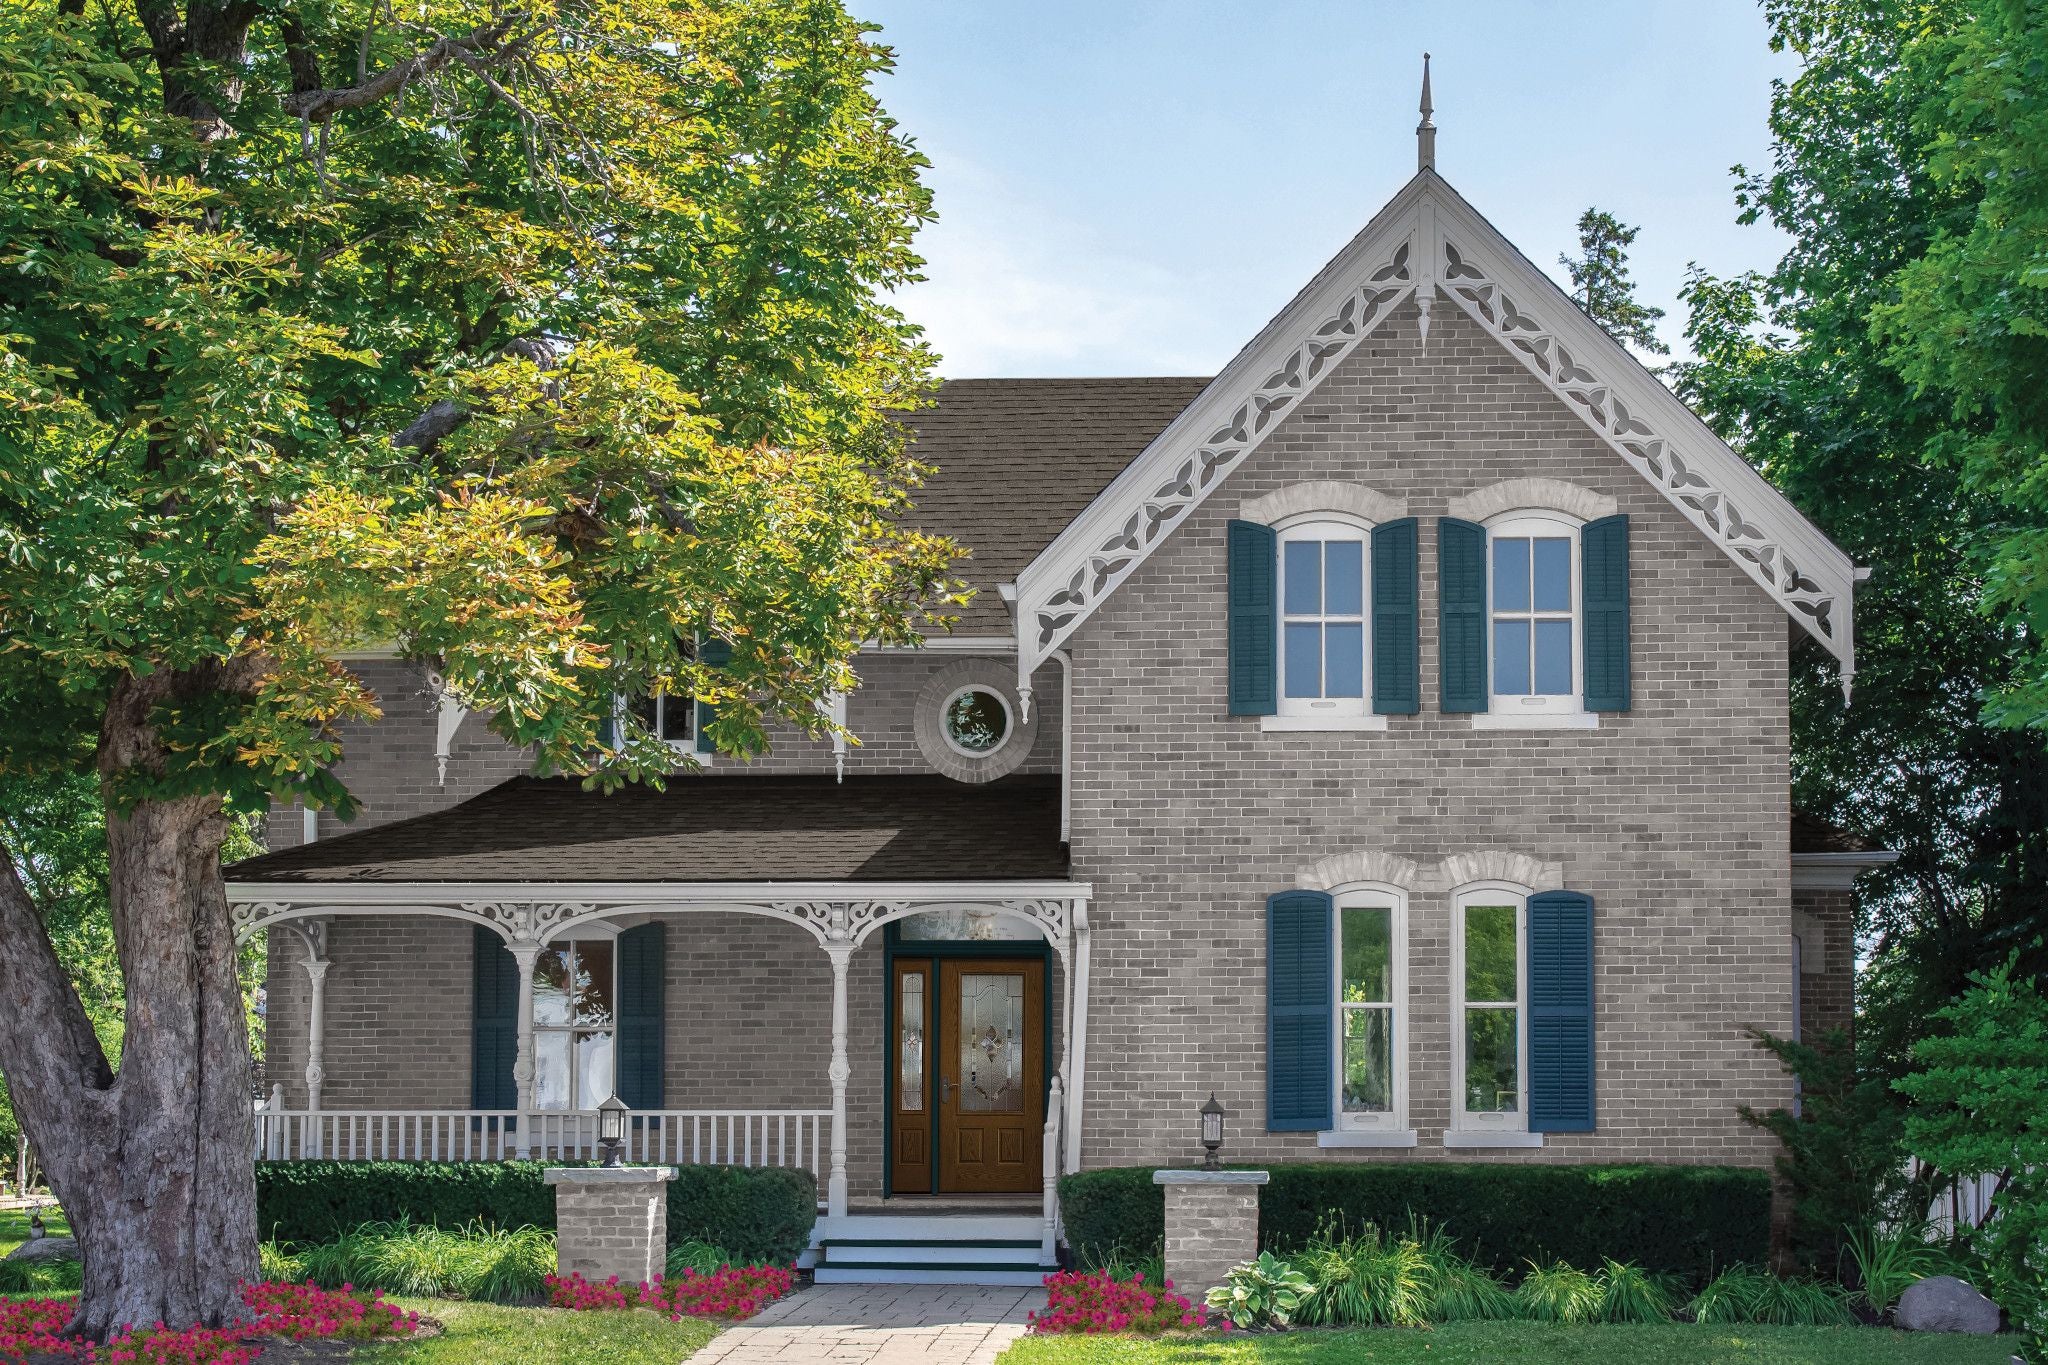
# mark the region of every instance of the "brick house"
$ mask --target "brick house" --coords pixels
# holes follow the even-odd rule
[[[702,770],[610,797],[528,775],[528,760],[440,697],[423,662],[359,660],[387,716],[349,739],[344,777],[365,805],[351,830],[295,810],[274,813],[269,852],[229,872],[237,924],[270,937],[268,1154],[479,1158],[589,1151],[594,1104],[614,1090],[634,1109],[633,1157],[804,1165],[819,1174],[829,1266],[852,1278],[1032,1275],[1057,1234],[1051,1175],[1091,1166],[1188,1161],[1210,1092],[1230,1110],[1226,1156],[1259,1161],[1770,1162],[1771,1146],[1735,1109],[1785,1103],[1791,1085],[1744,1028],[1813,1033],[1849,1023],[1854,875],[1892,856],[1789,810],[1787,657],[1825,649],[1852,679],[1855,566],[1436,175],[1426,111],[1417,176],[1214,378],[950,381],[914,420],[917,454],[935,467],[916,515],[967,545],[977,594],[954,631],[915,651],[869,650],[841,714],[858,746],[787,735],[750,762],[702,752],[694,706],[665,698],[640,713]],[[905,1216],[932,1200],[970,1195],[980,1242]]]

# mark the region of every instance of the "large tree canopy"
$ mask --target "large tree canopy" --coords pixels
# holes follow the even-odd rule
[[[0,699],[0,772],[95,771],[108,801],[109,895],[129,1021],[118,1073],[108,1062],[15,871],[0,873],[0,1064],[87,1251],[82,1330],[128,1321],[216,1319],[235,1312],[234,1279],[255,1271],[246,1053],[218,855],[229,804],[283,796],[342,809],[337,723],[376,713],[345,655],[373,645],[432,660],[450,691],[549,767],[611,781],[658,775],[673,755],[629,720],[617,736],[600,726],[615,693],[664,688],[717,701],[716,741],[748,748],[773,716],[815,730],[861,641],[903,642],[949,598],[949,545],[898,528],[915,472],[889,414],[919,402],[929,358],[885,293],[916,274],[910,238],[929,211],[919,155],[881,111],[869,86],[890,58],[833,0],[537,0],[533,3],[201,0],[23,0],[0,8]],[[719,640],[715,670],[694,645]]]
[[[1978,376],[1947,370],[1939,388],[1925,361],[1963,327],[1925,302],[1962,242],[1978,242],[1993,201],[1986,178],[1955,173],[1957,139],[1991,155],[1983,106],[1958,94],[1991,79],[1960,58],[1991,42],[2003,15],[2041,6],[1927,4],[1915,0],[1767,0],[1774,44],[1798,53],[1802,70],[1773,93],[1774,165],[1740,177],[1739,199],[1749,220],[1769,219],[1793,240],[1771,273],[1719,280],[1697,272],[1687,288],[1695,362],[1676,367],[1680,392],[1873,575],[1858,589],[1856,702],[1845,710],[1830,661],[1805,651],[1794,677],[1795,798],[1802,807],[1875,835],[1903,854],[1897,865],[1863,878],[1863,926],[1869,935],[1860,1042],[1891,1075],[1906,1067],[1911,1043],[1971,976],[2019,948],[2026,971],[2048,967],[2036,937],[2048,923],[2048,735],[2011,726],[2041,664],[2029,610],[2012,591],[1985,588],[2002,540],[2024,508],[2023,488],[1969,471],[2014,447],[1999,434],[2003,399]],[[1990,324],[1970,340],[2015,360],[2029,343]],[[2036,130],[2026,153],[2038,158],[2048,146]]]

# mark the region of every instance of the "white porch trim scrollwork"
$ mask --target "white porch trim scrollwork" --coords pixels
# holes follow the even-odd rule
[[[839,1217],[848,1211],[847,1088],[853,1073],[848,1050],[848,971],[852,953],[885,925],[926,910],[945,908],[991,912],[1028,923],[1049,943],[1060,961],[1063,1052],[1054,1079],[1058,1101],[1047,1116],[1054,1169],[1078,1170],[1085,1055],[1088,959],[1087,884],[1064,882],[852,884],[847,883],[488,885],[442,885],[355,882],[297,887],[230,883],[230,916],[239,942],[267,929],[288,929],[307,943],[313,988],[308,1069],[309,1112],[319,1112],[320,1051],[323,1035],[327,929],[337,914],[426,915],[478,924],[500,934],[515,957],[521,982],[515,1074],[520,1114],[533,1112],[534,1059],[532,985],[536,961],[547,944],[589,922],[674,913],[745,913],[781,920],[810,934],[833,963],[829,1169],[823,1173],[828,1213]],[[1051,1184],[1046,1192],[1048,1228],[1057,1220]]]

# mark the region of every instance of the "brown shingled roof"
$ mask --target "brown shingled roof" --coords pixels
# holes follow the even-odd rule
[[[607,795],[568,779],[516,778],[444,810],[252,858],[226,869],[229,881],[265,884],[353,882],[575,882],[926,881],[1065,878],[1070,863],[1060,836],[1058,778],[1019,775],[975,786],[936,776],[851,776],[841,783],[823,776],[680,776],[663,791],[633,784]]]
[[[1200,377],[949,380],[940,386],[935,406],[910,414],[905,421],[917,432],[911,454],[937,470],[914,495],[915,509],[906,521],[928,532],[952,536],[971,552],[957,572],[979,590],[954,629],[958,635],[1006,635],[1012,630],[1011,614],[997,591],[1053,540],[1210,381]]]

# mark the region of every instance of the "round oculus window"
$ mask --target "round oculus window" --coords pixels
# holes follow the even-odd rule
[[[1001,748],[1011,733],[1012,721],[1009,703],[1001,693],[985,686],[968,686],[955,691],[945,702],[941,719],[943,731],[948,744],[961,754],[971,757],[984,757]]]

